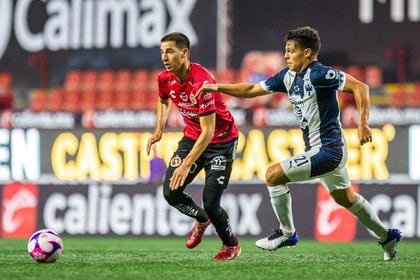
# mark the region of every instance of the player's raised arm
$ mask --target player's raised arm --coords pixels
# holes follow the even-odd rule
[[[232,96],[237,97],[248,98],[252,98],[258,96],[269,94],[269,92],[264,90],[259,83],[248,83],[226,84],[211,84],[205,83],[197,92],[195,96],[197,97],[204,93],[209,92],[220,92]]]

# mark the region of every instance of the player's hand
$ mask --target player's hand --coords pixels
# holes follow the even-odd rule
[[[367,125],[359,125],[358,128],[358,134],[360,145],[364,145],[364,144],[372,142],[372,133],[371,128]]]
[[[173,174],[171,178],[170,177],[170,182],[169,186],[171,190],[176,190],[181,186],[183,186],[187,177],[189,173],[190,169],[189,167],[182,163],[180,166],[175,169]]]
[[[160,133],[156,133],[151,137],[150,137],[147,143],[147,155],[150,155],[150,153],[152,145],[161,140],[162,134]]]
[[[202,94],[209,92],[214,92],[218,91],[218,88],[216,84],[209,84],[206,82],[205,81],[199,90],[198,90],[194,96],[195,98],[199,98]]]

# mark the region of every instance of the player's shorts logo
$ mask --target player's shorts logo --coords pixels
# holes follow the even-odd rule
[[[3,198],[1,212],[1,235],[4,237],[10,237],[17,238],[15,237],[25,238],[31,235],[36,228],[37,220],[38,192],[38,187],[31,184],[21,184],[18,183],[14,184],[5,185],[3,189]]]
[[[336,203],[326,190],[324,186],[320,185],[319,184],[317,194],[317,203],[315,217],[315,236],[318,241],[337,242],[349,242],[354,240],[356,233],[356,220],[351,212]],[[357,186],[353,186],[355,189],[357,192]]]
[[[226,161],[227,163],[226,157],[222,156],[217,156],[213,158],[211,162],[211,170],[222,171],[226,169]]]

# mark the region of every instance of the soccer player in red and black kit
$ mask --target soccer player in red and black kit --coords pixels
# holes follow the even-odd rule
[[[195,225],[187,237],[186,246],[191,249],[197,246],[201,241],[207,227],[212,223],[223,243],[222,249],[213,259],[218,260],[230,260],[240,256],[241,250],[237,238],[232,231],[228,214],[220,205],[221,197],[228,184],[236,151],[238,131],[231,114],[223,101],[220,92],[210,92],[197,98],[193,97],[197,90],[205,83],[215,83],[214,77],[206,68],[189,60],[190,44],[188,37],[181,33],[176,32],[165,35],[162,39],[160,47],[161,57],[165,69],[158,74],[159,96],[157,103],[157,121],[155,130],[147,145],[147,153],[149,154],[153,144],[161,140],[162,135],[170,110],[171,102],[177,106],[185,124],[184,135],[172,157],[165,177],[163,190],[166,201],[181,212],[186,215],[196,219]],[[184,190],[204,167],[205,173],[205,183],[203,191],[203,208],[197,205],[193,200]]]

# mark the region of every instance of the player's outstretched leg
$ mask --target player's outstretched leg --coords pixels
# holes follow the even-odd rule
[[[282,247],[294,247],[298,242],[298,236],[297,232],[294,233],[292,237],[288,237],[283,234],[283,232],[279,229],[280,230],[275,230],[271,235],[265,238],[259,240],[255,243],[258,248],[271,251],[271,250],[275,250]]]
[[[211,223],[210,219],[205,222],[200,222],[196,221],[194,225],[194,226],[190,232],[187,237],[186,246],[187,248],[192,249],[196,247],[202,240],[204,233],[206,229]]]
[[[232,260],[240,256],[241,252],[241,247],[239,243],[238,241],[236,246],[229,246],[223,245],[221,249],[218,254],[214,257],[214,260]],[[237,240],[237,237],[234,238]]]
[[[397,245],[400,240],[401,240],[402,236],[401,231],[398,229],[389,229],[388,232],[387,239],[383,242],[379,242],[379,243],[382,247],[384,251],[384,259],[385,261],[389,261],[393,259],[396,256],[397,252]]]

